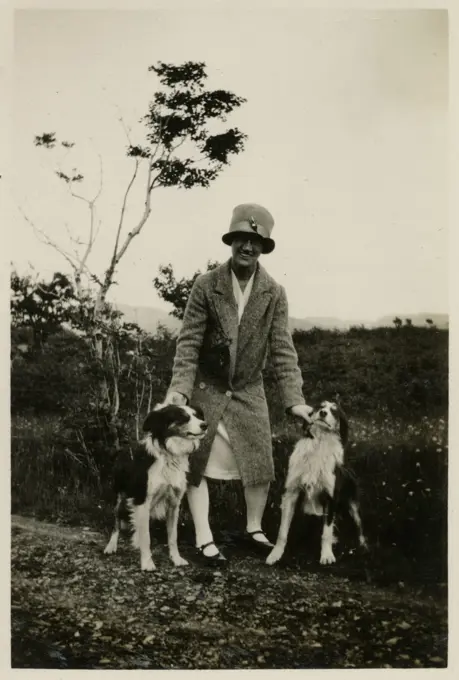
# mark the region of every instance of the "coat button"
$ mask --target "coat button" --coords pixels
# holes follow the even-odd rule
[[[201,389],[205,389],[206,385],[204,382],[202,382],[199,384],[199,388]]]
[[[225,393],[227,397],[231,397],[232,396],[232,392],[229,390],[227,391],[225,392],[227,393]]]

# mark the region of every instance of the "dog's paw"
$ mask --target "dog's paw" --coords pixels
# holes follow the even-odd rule
[[[116,553],[117,551],[117,546],[111,546],[109,543],[105,548],[103,552],[107,555]]]
[[[104,554],[112,554],[116,553],[117,549],[117,540],[111,539],[110,540],[104,550]]]
[[[174,565],[175,566],[177,567],[186,566],[189,564],[188,561],[179,555],[180,556],[173,557],[171,558]]]
[[[266,560],[266,564],[270,565],[274,564],[280,560],[283,554],[282,550],[276,547],[275,546],[268,556]]]
[[[156,567],[151,557],[149,559],[141,562],[141,570],[150,572],[156,570]]]
[[[321,565],[325,565],[332,564],[336,562],[336,559],[332,552],[329,552],[322,554],[320,558],[320,563]]]

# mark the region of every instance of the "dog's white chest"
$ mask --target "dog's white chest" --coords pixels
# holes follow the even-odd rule
[[[330,438],[303,439],[298,443],[290,461],[289,478],[286,485],[300,488],[304,493],[303,509],[306,514],[317,515],[323,515],[321,497],[324,491],[332,497],[334,491],[335,481],[335,467],[342,457],[342,447]]]
[[[186,473],[184,469],[180,467],[169,467],[161,463],[163,461],[158,461],[152,467],[149,472],[148,479],[148,488],[147,495],[149,499],[150,511],[150,517],[158,519],[163,519],[166,515],[168,508],[175,506],[179,503],[186,489]]]
[[[155,494],[151,497],[150,506],[150,516],[154,519],[165,519],[168,509],[178,504],[183,494],[182,489],[168,485],[161,485],[155,489]]]

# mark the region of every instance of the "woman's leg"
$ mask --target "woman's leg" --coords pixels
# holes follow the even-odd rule
[[[266,506],[270,484],[264,484],[254,485],[244,487],[244,494],[246,503],[247,519],[247,532],[251,533],[261,531],[261,524],[264,511]],[[266,540],[262,534],[256,533],[252,539],[261,543],[265,543]]]
[[[209,522],[209,494],[207,480],[203,477],[199,486],[197,487],[189,485],[187,493],[187,498],[195,529],[196,545],[198,548],[213,541],[213,537]],[[203,552],[205,556],[210,557],[218,555],[220,550],[214,545],[209,545]]]

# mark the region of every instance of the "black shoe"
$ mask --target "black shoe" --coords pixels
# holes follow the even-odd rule
[[[205,548],[216,544],[212,541],[196,548],[199,554],[200,561],[207,566],[214,568],[223,568],[227,566],[227,560],[220,551],[215,555],[209,556],[204,553]]]
[[[264,553],[271,550],[275,545],[269,541],[266,536],[262,530],[255,530],[257,531],[250,532],[246,531],[244,535],[246,542],[256,549]],[[256,540],[254,537],[257,533],[263,536],[265,540],[261,541]]]

